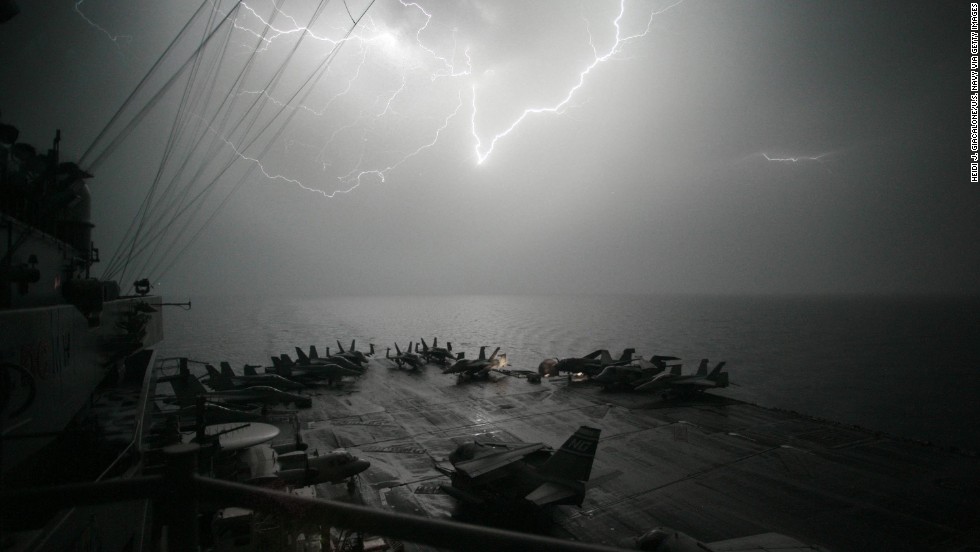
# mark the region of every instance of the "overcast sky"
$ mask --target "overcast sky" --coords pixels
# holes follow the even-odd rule
[[[21,14],[0,28],[0,119],[21,128],[21,139],[43,148],[61,127],[63,157],[79,160],[185,23],[192,22],[131,104],[141,116],[124,135],[118,123],[81,163],[97,175],[90,183],[104,270],[125,236],[141,238],[122,278],[151,277],[161,294],[177,296],[262,290],[296,294],[521,293],[739,293],[852,292],[975,293],[980,276],[980,185],[968,183],[968,4],[959,2],[753,1],[627,1],[621,18],[619,2],[420,1],[415,5],[377,0],[338,49],[353,20],[342,2],[284,1],[277,15],[269,0],[250,0],[233,11],[229,0],[192,18],[197,2],[112,2],[97,0],[51,5],[21,0]],[[137,235],[131,224],[159,172],[151,209]],[[184,70],[152,105],[150,99],[181,66]],[[370,3],[358,0],[347,5],[355,19]],[[197,64],[183,64],[208,35]]]

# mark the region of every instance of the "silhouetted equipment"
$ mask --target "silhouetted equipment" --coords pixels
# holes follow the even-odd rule
[[[465,360],[463,352],[458,353],[456,362],[443,371],[444,374],[457,374],[460,379],[488,378],[489,370],[501,364],[496,357],[501,347],[496,348],[488,359],[485,355],[486,346],[481,346],[479,357],[473,360]]]
[[[152,286],[148,278],[144,278],[134,282],[133,284],[136,295],[144,296],[150,292]]]
[[[713,388],[723,388],[729,385],[728,372],[722,372],[725,362],[720,362],[708,373],[708,359],[702,359],[695,375],[681,376],[679,369],[669,372],[662,373],[649,381],[634,388],[639,391],[650,391],[663,390],[683,395],[690,395]]]
[[[583,373],[591,377],[599,374],[605,367],[613,365],[622,365],[629,364],[632,360],[635,349],[631,348],[626,348],[619,359],[613,359],[606,349],[597,350],[582,357],[572,357],[559,360],[554,364],[549,367],[550,371],[548,375],[554,375],[561,372],[578,373]]]
[[[525,501],[536,506],[563,504],[581,505],[590,476],[601,430],[582,425],[554,454],[544,443],[504,443],[475,441],[458,447],[449,457],[455,471],[449,473],[452,485],[440,485],[445,492],[464,503],[483,505]]]
[[[441,364],[445,364],[453,360],[452,348],[452,344],[448,341],[445,348],[438,347],[438,343],[437,338],[434,337],[430,348],[422,337],[420,341],[422,348],[421,356],[428,362],[432,362],[433,360]]]

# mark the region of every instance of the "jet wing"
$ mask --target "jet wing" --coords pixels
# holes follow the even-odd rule
[[[570,487],[552,482],[545,482],[539,486],[524,498],[538,506],[542,506],[555,503],[576,495],[579,492]]]
[[[530,444],[526,444],[520,447],[500,452],[495,452],[469,460],[460,461],[454,465],[455,469],[471,478],[474,478],[522,459],[526,456],[530,454],[546,447],[543,443],[534,443]]]

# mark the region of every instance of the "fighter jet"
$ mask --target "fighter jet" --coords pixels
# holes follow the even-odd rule
[[[598,375],[605,367],[615,365],[625,365],[631,362],[635,349],[631,348],[626,348],[619,359],[613,359],[606,349],[597,350],[583,357],[575,357],[558,360],[554,365],[552,369],[557,373],[565,372],[572,373],[583,373],[591,377]]]
[[[492,355],[488,359],[485,355],[486,346],[481,346],[479,358],[471,360],[465,360],[463,352],[458,353],[456,362],[447,368],[443,370],[443,374],[457,374],[459,378],[463,380],[488,377],[490,369],[499,365],[500,363],[496,357],[501,347],[496,348]]]
[[[669,356],[653,356],[649,362],[639,358],[634,364],[622,365],[610,365],[597,375],[591,378],[591,381],[601,384],[606,389],[616,388],[634,389],[638,386],[650,381],[656,376],[668,369],[667,360],[677,360],[677,357]],[[672,365],[674,375],[680,375],[680,365]]]
[[[723,388],[729,386],[728,373],[721,371],[726,362],[720,362],[708,374],[708,359],[702,359],[696,374],[686,376],[680,375],[679,371],[659,374],[649,381],[634,387],[638,391],[651,391],[662,390],[680,395],[687,396],[713,388]]]
[[[521,503],[525,501],[538,507],[561,504],[582,505],[600,435],[600,429],[582,426],[555,452],[542,443],[506,443],[478,442],[462,445],[448,457],[455,471],[441,470],[451,476],[451,485],[440,485],[446,493],[464,503],[474,505]]]
[[[182,365],[177,375],[162,377],[157,381],[170,381],[174,391],[177,403],[183,406],[195,404],[198,396],[204,396],[210,401],[231,404],[267,404],[294,403],[299,407],[309,407],[313,404],[311,397],[282,391],[266,386],[256,386],[235,390],[209,391],[194,377],[187,370],[186,365]]]
[[[452,347],[451,343],[447,342],[445,349],[437,346],[437,338],[434,337],[432,347],[428,346],[423,338],[419,338],[423,349],[421,355],[428,362],[434,361],[444,365],[453,360]]]
[[[303,364],[295,363],[284,353],[280,358],[272,357],[273,367],[265,369],[267,373],[274,373],[286,378],[307,383],[327,381],[328,385],[341,381],[344,376],[358,377],[363,373],[356,369],[350,369],[336,364],[320,363],[313,363]]]
[[[402,352],[398,346],[397,342],[395,342],[396,356],[390,356],[390,348],[386,348],[386,359],[392,360],[400,368],[407,364],[413,370],[418,368],[423,365],[421,357],[417,354],[411,352],[412,344],[411,342],[408,349],[406,352]]]
[[[344,358],[360,366],[367,362],[367,358],[365,354],[356,350],[355,345],[355,340],[352,340],[349,351],[345,351],[339,340],[336,341],[339,351],[339,353],[333,356]],[[329,347],[326,351],[329,357]],[[373,347],[372,349],[372,355],[373,353]]]
[[[217,371],[213,365],[207,364],[206,368],[209,376],[208,385],[217,391],[236,389],[258,385],[265,385],[280,390],[301,390],[308,387],[299,382],[285,378],[277,374],[260,374],[240,376],[234,373],[229,363],[221,361],[221,372]]]
[[[327,346],[325,358],[318,355],[315,345],[311,345],[309,349],[309,355],[305,354],[299,347],[295,347],[297,358],[296,364],[300,366],[332,364],[361,373],[366,369],[359,364],[350,360],[346,356],[330,355],[330,350]],[[287,355],[279,355],[282,360],[288,360],[292,362]]]

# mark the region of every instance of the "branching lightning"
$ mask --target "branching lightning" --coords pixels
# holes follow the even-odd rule
[[[781,158],[775,157],[771,157],[765,153],[760,154],[769,162],[787,162],[796,163],[810,161],[818,161],[830,154],[826,153],[816,156],[802,156]]]
[[[94,28],[109,38],[109,40],[118,45],[119,41],[130,41],[133,37],[130,35],[114,35],[91,19],[86,14],[82,12],[81,7],[85,0],[77,0],[74,5],[74,11],[78,13],[81,18]]]
[[[577,81],[557,103],[544,107],[527,108],[508,126],[492,138],[485,151],[481,151],[482,142],[476,130],[476,86],[472,88],[474,113],[472,121],[472,133],[476,143],[474,149],[478,164],[482,164],[492,153],[498,141],[512,133],[521,123],[531,115],[544,113],[559,114],[568,106],[576,92],[584,86],[587,76],[599,65],[609,60],[624,47],[626,43],[646,36],[650,31],[654,17],[682,3],[683,0],[678,1],[652,13],[649,18],[646,27],[642,32],[624,37],[620,35],[622,31],[620,24],[625,12],[626,6],[625,0],[621,0],[619,12],[612,23],[615,28],[615,39],[613,43],[604,54],[599,54],[590,33],[590,44],[594,53],[594,59],[579,73]]]
[[[263,117],[274,122],[281,112],[300,116],[312,128],[292,129],[287,144],[303,144],[303,149],[318,151],[313,160],[323,173],[336,169],[336,190],[328,191],[331,176],[315,185],[303,182],[303,178],[270,167],[277,164],[291,167],[288,172],[295,172],[297,148],[279,148],[280,161],[251,152],[244,137],[222,127],[211,127],[207,130],[242,161],[254,165],[260,175],[270,181],[287,183],[328,198],[349,193],[367,181],[385,182],[391,172],[409,160],[435,147],[457,119],[466,104],[470,108],[469,129],[459,128],[461,135],[469,137],[477,165],[484,164],[504,139],[515,134],[521,125],[534,115],[560,115],[581,102],[574,100],[601,64],[616,60],[626,46],[650,34],[655,17],[685,2],[678,0],[648,12],[638,32],[626,32],[627,1],[619,0],[618,9],[607,26],[614,33],[610,44],[599,45],[593,35],[593,23],[584,22],[592,55],[581,61],[568,88],[551,102],[518,110],[519,116],[489,134],[478,131],[482,93],[476,79],[472,52],[476,48],[458,37],[458,29],[436,26],[437,12],[420,1],[398,0],[396,22],[411,27],[406,33],[368,13],[357,27],[350,28],[351,14],[344,8],[320,21],[318,10],[307,24],[282,1],[260,8],[261,0],[236,1],[225,13],[233,13],[231,42],[249,48],[249,58],[228,96],[252,105],[239,113],[250,118],[243,133]],[[332,78],[319,85],[320,77],[297,88],[280,73],[267,84],[256,86],[251,78],[260,59],[276,60],[289,51],[288,61],[302,47],[303,55],[333,57],[345,46],[344,70],[347,78]],[[77,0],[75,10],[90,24],[114,40],[119,40],[93,22],[78,8],[85,0]],[[418,131],[418,122],[428,120],[435,124],[427,131]],[[396,125],[410,117],[416,125],[405,130]],[[232,117],[232,107],[220,107],[223,118]],[[310,53],[313,44],[322,44],[321,54]],[[419,145],[390,144],[394,139]],[[210,0],[220,12],[220,0]],[[200,120],[214,118],[199,112]],[[450,94],[456,98],[455,106],[449,103]],[[409,151],[392,158],[394,151]],[[426,108],[440,113],[424,114]],[[302,73],[302,67],[290,69]]]

